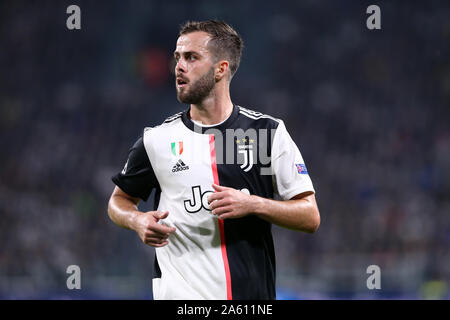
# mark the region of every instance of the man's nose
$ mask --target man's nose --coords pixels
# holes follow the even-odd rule
[[[184,59],[179,59],[176,65],[175,69],[176,73],[182,72],[186,72],[186,66],[183,60]]]

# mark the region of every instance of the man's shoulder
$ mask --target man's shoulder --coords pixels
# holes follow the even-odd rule
[[[173,128],[172,127],[180,124],[181,122],[181,118],[184,111],[182,111],[168,117],[160,124],[152,127],[145,127],[144,130],[144,135],[146,132],[162,130],[169,128]]]
[[[282,120],[267,114],[240,106],[238,104],[239,111],[239,115],[240,115],[239,119],[240,123],[245,122],[252,126],[271,128],[276,128],[283,122]]]
[[[182,115],[184,112],[185,111],[180,111],[182,112],[179,112],[166,118],[160,126],[163,125],[173,123],[177,121],[175,120],[181,120]]]

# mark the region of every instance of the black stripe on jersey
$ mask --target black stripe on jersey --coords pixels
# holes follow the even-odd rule
[[[238,219],[224,219],[224,230],[228,261],[231,279],[232,299],[276,299],[275,282],[275,255],[270,223],[253,215]],[[274,194],[273,179],[272,175],[261,175],[261,168],[271,165],[258,162],[254,163],[250,170],[244,171],[237,162],[238,148],[237,137],[224,134],[223,139],[223,147],[216,146],[216,159],[227,159],[227,150],[224,146],[228,146],[227,139],[235,139],[231,144],[234,148],[234,164],[217,163],[219,184],[225,186],[240,190],[247,188],[251,194],[267,198],[273,198]],[[273,138],[280,121],[269,116],[234,105],[231,115],[221,124],[211,127],[200,127],[190,120],[189,109],[184,112],[181,119],[186,127],[198,133],[208,133],[208,129],[215,129],[223,133],[228,129],[241,129],[245,132],[249,129],[254,129],[259,134],[258,128],[267,130],[266,140],[263,144],[258,138],[256,144],[253,148],[255,154],[259,154],[259,148],[264,145],[267,149],[264,153],[270,158]]]
[[[276,299],[275,282],[275,255],[270,223],[254,215],[250,215],[239,219],[224,219],[224,227],[226,246],[231,278],[232,299]],[[261,175],[260,169],[264,166],[259,161],[254,163],[251,170],[245,172],[236,161],[232,164],[217,164],[218,175],[220,185],[234,188],[240,190],[247,188],[251,194],[267,198],[273,198],[274,194],[272,175]],[[272,118],[263,116],[257,119],[250,118],[238,112],[238,116],[231,126],[226,129],[241,129],[245,131],[249,129],[268,129],[267,141],[263,143],[259,140],[256,146],[256,153],[261,145],[268,147],[266,155],[270,156],[274,132],[269,130],[278,128],[279,122]],[[215,149],[224,153],[222,157],[226,160],[226,147],[221,150]],[[235,144],[234,156],[237,156],[237,145]],[[224,140],[231,138],[225,135]],[[224,145],[228,145],[225,140]]]

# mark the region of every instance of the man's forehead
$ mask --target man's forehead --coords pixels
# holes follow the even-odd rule
[[[210,35],[207,33],[202,31],[194,32],[182,35],[178,38],[176,46],[176,52],[196,51],[203,52],[201,51],[208,52],[208,44],[211,39]]]

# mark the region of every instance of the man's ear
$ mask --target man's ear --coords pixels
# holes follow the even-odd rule
[[[229,72],[229,62],[225,60],[222,60],[218,62],[215,69],[215,80],[218,81],[227,76]]]

